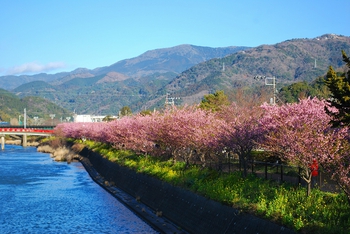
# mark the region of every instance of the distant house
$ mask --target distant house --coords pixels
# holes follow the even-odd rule
[[[102,116],[86,115],[74,115],[74,122],[102,122],[103,120],[106,116]],[[111,117],[117,119],[116,115]]]

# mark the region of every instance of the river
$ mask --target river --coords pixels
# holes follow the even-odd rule
[[[0,151],[0,233],[99,233],[158,233],[128,209],[115,198],[94,182],[79,162],[65,163],[53,161],[48,154],[37,152],[35,147],[25,147],[10,145],[6,145],[4,150]]]

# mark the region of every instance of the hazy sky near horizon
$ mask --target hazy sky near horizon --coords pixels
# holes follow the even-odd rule
[[[350,0],[344,0],[329,1],[323,0],[295,0],[289,1],[273,0],[159,0],[18,0],[0,0],[0,75],[36,74],[41,72],[52,73],[63,71],[70,71],[82,67],[92,69],[97,67],[108,66],[121,60],[135,57],[149,50],[171,47],[184,44],[213,47],[240,46],[249,46],[253,47],[265,44],[273,44],[295,38],[313,38],[328,33],[350,36]]]

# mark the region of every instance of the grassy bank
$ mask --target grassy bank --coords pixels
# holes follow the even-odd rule
[[[337,194],[329,193],[314,189],[309,197],[306,196],[306,189],[302,187],[297,187],[286,184],[278,184],[272,181],[265,180],[252,175],[242,179],[240,172],[230,173],[220,173],[214,170],[204,169],[194,166],[186,167],[184,163],[180,162],[174,163],[171,161],[161,161],[157,158],[137,155],[129,151],[116,150],[107,145],[94,142],[87,141],[83,143],[93,150],[103,155],[110,160],[122,165],[129,167],[140,173],[146,173],[174,185],[186,188],[207,197],[238,209],[244,212],[248,212],[284,225],[302,233],[350,233],[350,208],[346,197],[343,193]]]

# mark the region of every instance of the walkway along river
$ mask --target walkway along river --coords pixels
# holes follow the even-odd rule
[[[48,154],[37,152],[35,147],[28,147],[24,148],[20,146],[6,145],[5,150],[0,151],[0,233],[148,233],[158,233],[116,199],[93,181],[80,163],[76,162],[68,164],[53,161]]]

